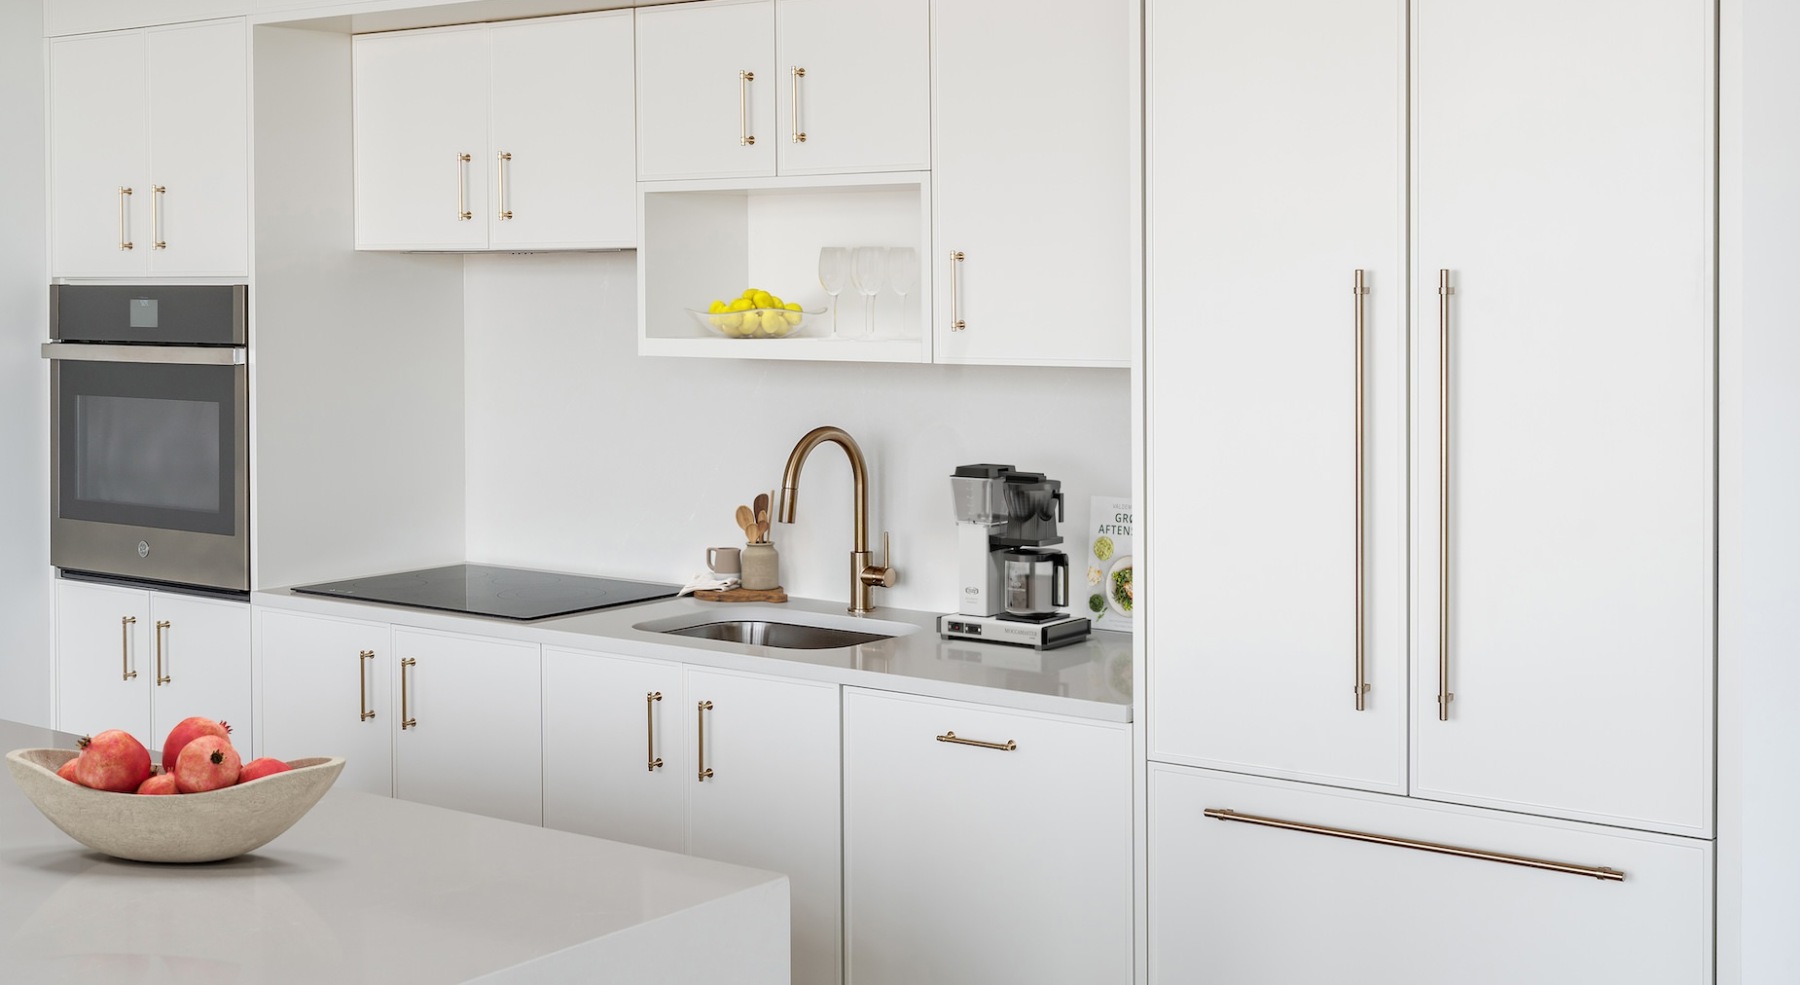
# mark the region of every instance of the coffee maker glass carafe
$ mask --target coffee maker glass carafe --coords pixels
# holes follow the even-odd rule
[[[1057,610],[1069,605],[1069,557],[1061,551],[1026,548],[1017,548],[1003,552],[1004,576],[1004,616],[1012,619],[1039,620],[1055,618],[1065,614]]]

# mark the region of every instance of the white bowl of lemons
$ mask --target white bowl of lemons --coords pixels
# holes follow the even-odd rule
[[[737,339],[767,339],[797,337],[811,329],[814,318],[824,313],[824,309],[808,311],[798,303],[788,302],[763,290],[751,288],[732,301],[713,300],[706,310],[687,309],[704,329],[723,337]]]

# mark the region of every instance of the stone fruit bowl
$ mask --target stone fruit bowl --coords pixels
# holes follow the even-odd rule
[[[716,335],[737,339],[763,339],[800,337],[812,332],[819,317],[825,313],[825,309],[801,310],[762,308],[714,313],[690,308],[686,309],[703,328]]]
[[[77,754],[75,750],[38,748],[10,751],[6,757],[8,770],[34,806],[65,833],[87,847],[117,858],[164,863],[210,862],[234,857],[266,845],[306,814],[326,792],[344,768],[343,757],[316,757],[289,761],[291,770],[206,793],[155,796],[107,792],[81,786],[58,777],[55,770]]]

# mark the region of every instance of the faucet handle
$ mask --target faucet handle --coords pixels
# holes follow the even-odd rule
[[[862,582],[867,585],[888,588],[894,587],[898,580],[898,571],[891,567],[891,540],[889,531],[883,531],[883,551],[882,562],[880,566],[871,565],[864,568],[860,575]]]

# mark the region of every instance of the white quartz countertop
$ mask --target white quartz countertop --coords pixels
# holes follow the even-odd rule
[[[783,604],[703,602],[689,598],[670,599],[541,620],[523,622],[300,594],[283,589],[253,593],[252,602],[259,606],[536,643],[551,646],[822,681],[1113,722],[1131,722],[1132,635],[1096,630],[1086,641],[1047,651],[1005,645],[941,639],[935,628],[938,614],[882,607],[866,617],[851,616],[843,603],[795,598]],[[660,629],[703,621],[740,620],[803,621],[896,636],[856,646],[816,650],[769,647],[666,635]]]
[[[0,779],[0,982],[85,985],[350,983],[553,982],[613,983],[788,982],[788,880],[778,874],[334,788],[296,825],[262,849],[229,861],[195,865],[160,865],[117,860],[87,849],[53,827],[8,777]],[[0,749],[73,746],[73,736],[0,721]]]

